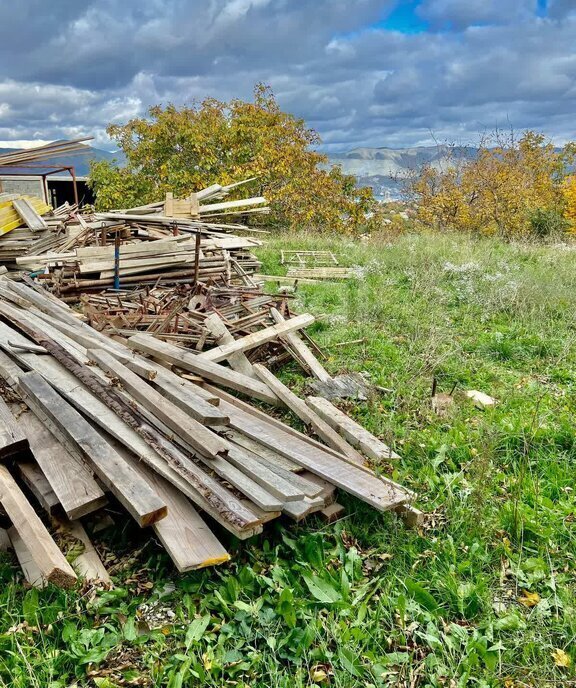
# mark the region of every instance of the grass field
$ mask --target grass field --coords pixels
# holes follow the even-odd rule
[[[394,478],[417,491],[426,519],[421,530],[407,530],[394,515],[377,513],[346,497],[347,517],[328,527],[312,517],[304,526],[271,524],[263,536],[239,545],[222,536],[236,556],[228,566],[177,576],[164,553],[127,524],[101,542],[109,553],[117,587],[110,592],[92,589],[25,591],[9,558],[0,564],[0,685],[13,688],[123,685],[180,687],[197,685],[296,688],[309,685],[429,687],[500,686],[508,688],[576,685],[576,493],[574,484],[576,451],[576,251],[564,246],[512,245],[493,240],[419,235],[365,242],[310,236],[274,238],[260,252],[266,273],[281,275],[280,248],[332,249],[344,265],[358,266],[356,279],[337,284],[302,285],[295,294],[295,309],[325,316],[309,331],[328,355],[325,365],[332,372],[367,372],[372,382],[388,390],[371,401],[343,407],[395,448],[403,459],[389,468]],[[429,400],[434,376],[440,392],[454,391],[454,403],[446,415],[436,415]],[[469,388],[482,391],[499,400],[494,408],[478,409],[463,395]],[[306,383],[296,366],[283,370],[283,379],[300,392]]]

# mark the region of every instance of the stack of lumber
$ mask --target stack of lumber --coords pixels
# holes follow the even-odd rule
[[[284,341],[318,378],[328,375],[301,337],[302,329],[315,320],[309,313],[286,319],[275,308],[270,309],[274,324],[236,338],[213,317],[216,345],[200,354],[143,331],[123,339],[109,337],[89,325],[75,311],[39,287],[6,280],[0,284],[0,373],[11,400],[18,399],[18,414],[11,406],[0,408],[0,505],[11,523],[8,533],[27,579],[33,584],[73,585],[77,575],[106,576],[81,519],[102,509],[106,500],[120,506],[141,528],[151,528],[180,571],[227,562],[226,536],[214,534],[215,523],[241,540],[259,534],[267,522],[281,516],[297,520],[318,511],[328,520],[342,512],[334,503],[336,489],[349,493],[380,511],[396,510],[412,522],[419,514],[410,504],[415,494],[369,468],[367,459],[378,462],[396,457],[388,447],[324,400],[299,398],[265,366],[251,363],[247,355],[265,343]],[[84,543],[86,558],[73,570],[56,544],[49,527],[54,514]],[[304,434],[268,412],[275,407],[289,411],[308,427]],[[253,400],[268,405],[268,411],[252,405]]]
[[[19,268],[29,271],[45,271],[44,279],[57,284],[60,293],[81,293],[90,290],[101,290],[107,286],[112,286],[117,272],[120,284],[188,283],[192,281],[212,282],[224,285],[229,283],[231,270],[229,250],[250,248],[259,245],[259,241],[240,237],[200,237],[199,241],[186,235],[168,236],[161,240],[145,241],[127,241],[116,246],[91,246],[79,247],[67,252],[23,256],[15,261]]]
[[[99,219],[97,215],[81,215],[72,208],[62,211],[58,209],[52,215],[36,216],[44,228],[12,229],[8,238],[0,238],[0,260],[13,271],[42,273],[42,279],[53,292],[74,298],[89,291],[98,291],[119,284],[123,287],[146,284],[185,284],[200,282],[226,286],[236,284],[254,288],[258,285],[251,277],[261,265],[251,251],[262,243],[256,238],[235,235],[225,230],[228,226],[197,222],[193,225],[182,220],[170,218],[171,225],[162,224],[150,216],[143,216],[139,220]],[[243,226],[233,225],[235,231]]]

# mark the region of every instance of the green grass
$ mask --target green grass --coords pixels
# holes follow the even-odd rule
[[[343,408],[393,445],[403,459],[390,468],[395,479],[419,492],[418,506],[427,514],[423,529],[408,531],[394,515],[376,513],[352,498],[341,497],[347,508],[347,518],[329,527],[312,517],[304,526],[270,524],[263,535],[243,544],[224,539],[236,556],[229,566],[178,576],[158,545],[129,526],[106,541],[116,560],[115,590],[24,591],[12,562],[4,558],[0,568],[0,687],[100,685],[297,687],[311,685],[314,679],[333,686],[482,686],[576,686],[575,531],[576,289],[575,252],[567,247],[504,244],[496,240],[419,235],[368,241],[305,235],[273,238],[259,252],[267,272],[280,275],[279,249],[331,249],[339,255],[343,265],[358,266],[358,278],[337,284],[300,285],[295,297],[295,310],[324,316],[310,331],[329,356],[325,363],[330,372],[365,371],[374,383],[390,390],[363,404],[348,403]],[[434,375],[440,391],[448,392],[456,385],[452,413],[442,418],[431,410],[430,393]],[[498,399],[496,407],[478,411],[463,395],[466,389],[480,390]],[[299,392],[306,382],[295,366],[284,369],[281,376]],[[567,668],[556,666],[552,653],[564,649],[573,663]],[[151,606],[159,620],[147,625],[144,604]],[[360,344],[335,346],[359,338]],[[140,550],[135,560],[125,553]],[[529,608],[519,600],[538,602]]]

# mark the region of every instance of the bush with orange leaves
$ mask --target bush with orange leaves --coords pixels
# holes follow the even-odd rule
[[[541,134],[527,130],[519,140],[512,134],[504,136],[499,132],[483,139],[475,155],[465,158],[452,157],[442,170],[428,165],[418,171],[407,183],[407,193],[417,206],[417,218],[424,225],[439,230],[445,229],[498,235],[509,238],[527,236],[533,231],[532,218],[538,213],[561,219],[566,207],[570,207],[576,222],[576,179],[565,182],[576,151],[575,144],[569,144],[559,150]]]

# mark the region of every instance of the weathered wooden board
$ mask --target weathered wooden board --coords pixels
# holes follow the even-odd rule
[[[81,577],[88,581],[101,581],[106,583],[110,583],[111,579],[107,571],[83,526],[79,521],[71,521],[67,519],[54,518],[57,527],[66,537],[66,541],[76,540],[83,549],[80,553],[75,556],[69,555],[72,566]]]
[[[33,587],[41,589],[48,585],[48,581],[43,575],[39,567],[32,557],[32,555],[16,529],[12,526],[6,532],[12,547],[22,570],[24,577],[29,584]],[[71,587],[72,583],[64,587]]]
[[[37,373],[31,372],[20,376],[18,387],[23,393],[27,400],[31,400],[57,427],[63,442],[72,445],[75,450],[79,451],[105,485],[119,500],[141,526],[147,526],[164,517],[167,511],[166,506],[147,484],[121,458],[114,450],[82,416],[72,407]]]
[[[28,451],[29,446],[28,441],[21,428],[16,422],[14,417],[5,401],[0,396],[0,459],[1,459]]]
[[[49,429],[58,430],[39,405],[34,404],[33,412],[26,413],[18,419],[18,423],[26,432],[32,453],[42,473],[46,478],[65,514],[71,519],[75,519],[99,509],[107,503],[104,493],[95,480],[92,471],[86,464],[81,455],[75,451],[69,451]]]
[[[353,445],[358,447],[366,456],[376,461],[396,459],[401,458],[393,450],[382,442],[371,433],[336,407],[329,401],[321,397],[308,397],[306,403],[327,423]]]
[[[216,337],[216,341],[218,345],[223,345],[230,344],[235,341],[233,336],[228,329],[223,321],[217,313],[213,313],[204,319],[203,325]],[[229,355],[227,359],[231,368],[249,377],[255,377],[251,364],[243,352],[238,352]]]
[[[179,571],[183,572],[224,563],[229,560],[230,556],[187,498],[178,490],[155,474],[150,474],[153,486],[168,505],[168,517],[153,526],[157,535]]]
[[[57,546],[47,530],[5,466],[0,465],[0,503],[10,518],[14,528],[29,552],[32,559],[38,568],[40,575],[50,582],[63,587],[71,587],[75,582],[77,578],[74,572],[64,556]]]
[[[149,335],[139,334],[128,338],[128,345],[132,348],[168,362],[183,369],[190,371],[215,383],[272,404],[278,404],[278,398],[262,383],[212,361],[205,360],[187,350],[159,340]]]
[[[360,454],[326,422],[307,406],[305,402],[295,394],[271,372],[261,364],[254,364],[254,371],[263,382],[307,425],[329,446],[336,450],[358,465],[364,465],[364,457]]]
[[[97,362],[101,369],[113,376],[136,401],[150,411],[180,437],[202,454],[214,458],[221,456],[225,456],[227,452],[226,445],[220,438],[152,387],[144,380],[121,363],[109,353],[101,349],[90,349],[87,354],[91,359]]]
[[[300,329],[314,323],[315,317],[309,314],[302,314],[289,320],[267,327],[226,344],[215,347],[197,355],[206,360],[217,362],[224,360],[235,353],[244,352],[268,342],[274,340],[287,333]]]
[[[12,200],[12,204],[17,213],[29,229],[33,231],[39,231],[47,228],[47,225],[45,221],[29,201],[23,198]]]
[[[19,461],[16,465],[22,480],[36,499],[42,508],[49,514],[53,514],[62,509],[57,497],[38,464],[32,461]]]
[[[302,340],[296,332],[287,332],[279,336],[281,340],[286,342],[295,352],[297,356],[317,379],[324,381],[330,380],[330,376],[307,345]],[[277,325],[286,321],[280,312],[275,308],[271,308],[270,312]]]

